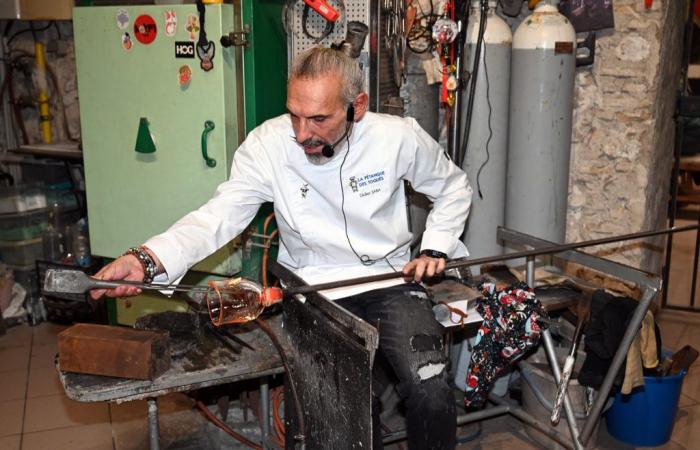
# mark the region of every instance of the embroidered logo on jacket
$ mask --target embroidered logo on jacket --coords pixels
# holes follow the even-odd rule
[[[359,192],[359,196],[362,197],[375,194],[381,191],[381,186],[385,180],[385,173],[384,169],[379,171],[359,176],[352,176],[349,180],[349,185],[353,192]]]
[[[300,189],[301,195],[301,197],[305,199],[309,190],[308,183],[304,183]]]

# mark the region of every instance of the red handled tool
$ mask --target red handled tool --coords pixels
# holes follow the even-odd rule
[[[307,5],[323,17],[329,22],[335,22],[339,18],[340,14],[335,8],[328,4],[326,0],[304,0],[305,4]]]

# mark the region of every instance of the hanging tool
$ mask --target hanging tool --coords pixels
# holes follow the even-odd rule
[[[329,22],[335,22],[339,18],[340,14],[339,12],[324,0],[304,0],[305,4],[316,12]]]
[[[200,60],[200,66],[202,70],[207,71],[212,70],[214,66],[215,46],[214,42],[207,39],[205,24],[205,7],[202,0],[197,0],[196,5],[199,16],[200,29],[196,49],[197,55]]]
[[[568,355],[562,368],[560,380],[553,408],[551,414],[550,419],[553,424],[557,424],[559,422],[563,401],[568,388],[569,381],[573,371],[579,340],[586,323],[590,320],[592,298],[588,293],[580,298],[577,307],[577,325],[572,340],[572,344]]]
[[[405,80],[405,75],[404,71],[405,67],[406,33],[405,25],[406,23],[406,6],[404,0],[383,0],[382,9],[387,15],[385,22],[385,47],[389,50],[392,61],[393,77],[395,85],[400,88]]]

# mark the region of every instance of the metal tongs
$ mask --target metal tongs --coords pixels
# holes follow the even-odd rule
[[[149,290],[189,292],[208,292],[210,287],[202,285],[185,285],[146,283],[141,282],[124,280],[114,281],[101,280],[90,276],[85,273],[78,270],[56,269],[47,269],[44,281],[44,291],[48,293],[62,293],[81,294],[96,289],[112,289],[121,286],[127,285]]]

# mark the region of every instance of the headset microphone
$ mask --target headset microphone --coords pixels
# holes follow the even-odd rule
[[[354,120],[354,107],[351,103],[348,107],[346,115],[346,122],[347,122],[345,131],[341,137],[336,141],[332,144],[327,144],[323,147],[321,152],[324,157],[329,158],[333,157],[334,153],[335,146],[339,144],[348,135],[351,125]]]

